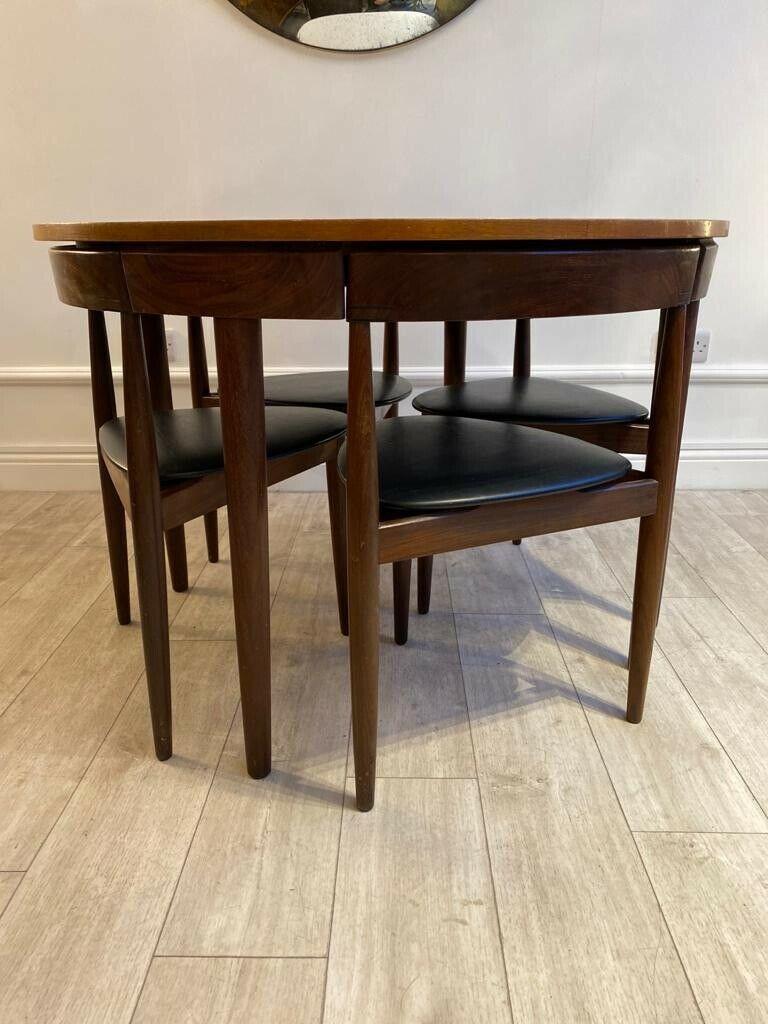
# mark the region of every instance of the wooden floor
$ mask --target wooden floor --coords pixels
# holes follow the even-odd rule
[[[253,782],[244,774],[226,538],[220,565],[206,565],[200,524],[188,528],[191,591],[171,597],[176,756],[164,765],[153,759],[138,627],[115,624],[96,494],[0,494],[0,1023],[5,1024],[321,1024],[551,1024],[688,1024],[766,1024],[768,1002],[768,493],[680,493],[644,725],[628,726],[622,714],[636,527],[619,524],[437,559],[432,614],[412,617],[409,647],[393,647],[388,571],[382,574],[381,744],[376,808],[366,816],[354,810],[345,642],[338,633],[324,496],[273,494],[271,505],[275,767],[268,780]]]

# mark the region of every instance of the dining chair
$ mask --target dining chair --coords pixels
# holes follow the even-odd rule
[[[270,375],[264,378],[264,396],[266,405],[325,408],[347,413],[348,373],[344,371],[314,371],[301,373]],[[398,416],[398,405],[412,393],[412,384],[399,375],[399,324],[387,322],[384,327],[382,370],[373,372],[373,399],[378,415],[388,418]],[[211,388],[202,317],[188,317],[188,346],[192,403],[195,408],[219,407],[219,394]],[[396,564],[393,569],[394,626],[395,642],[400,645],[407,643],[410,578],[402,566]],[[217,514],[215,510],[205,515],[205,528],[209,557],[214,562],[218,556],[218,531]]]
[[[173,409],[163,314],[157,310],[136,316],[119,254],[54,248],[50,256],[59,297],[66,304],[88,309],[92,394],[100,480],[117,617],[122,625],[131,621],[125,516],[131,520],[150,711],[157,759],[166,760],[172,755],[170,650],[163,534],[174,590],[188,589],[184,523],[213,514],[227,502],[220,412],[213,408]],[[346,569],[344,492],[338,475],[337,454],[345,433],[346,415],[334,409],[284,407],[265,410],[265,442],[268,484],[277,483],[317,465],[326,464],[332,539],[341,629],[347,631]],[[125,415],[117,416],[105,311],[120,312]],[[264,617],[269,619],[268,582],[262,608]],[[209,554],[215,562],[219,549],[212,550],[208,532]],[[312,306],[311,283],[304,298]],[[265,575],[269,563],[263,557],[261,563]]]
[[[554,379],[531,376],[531,319],[519,319],[516,323],[512,376],[466,382],[467,323],[445,323],[444,364],[444,386],[423,392],[412,403],[422,415],[464,416],[498,422],[515,423],[568,434],[617,451],[625,451],[621,446],[631,441],[630,454],[646,454],[648,409],[633,401],[606,391]],[[430,605],[433,558],[418,559],[418,612],[427,615]],[[395,605],[396,630],[407,639],[410,589],[400,588],[401,601]],[[410,576],[410,566],[406,565],[397,571]],[[512,543],[519,545],[521,540],[515,537]],[[638,428],[628,432],[628,425]]]
[[[640,518],[629,659],[627,721],[639,724],[642,719],[656,624],[661,600],[677,467],[699,300],[706,291],[716,252],[715,244],[659,243],[653,246],[610,250],[585,244],[563,250],[530,248],[453,252],[363,252],[348,257],[349,393],[347,440],[338,460],[347,488],[350,621],[350,669],[357,806],[369,810],[374,803],[378,713],[378,566],[442,553],[631,518]],[[559,430],[456,416],[433,415],[392,419],[375,426],[371,381],[370,323],[382,320],[465,323],[471,320],[505,320],[613,314],[655,309],[663,312],[652,404],[647,424],[615,424],[613,445],[599,445]],[[646,467],[636,472],[619,451],[636,451],[638,430],[645,431]]]

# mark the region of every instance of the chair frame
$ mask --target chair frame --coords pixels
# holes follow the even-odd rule
[[[347,479],[350,622],[350,666],[357,807],[365,812],[374,804],[377,743],[379,631],[378,565],[624,519],[641,518],[629,658],[627,721],[639,724],[643,714],[655,631],[661,599],[677,469],[699,303],[707,290],[717,250],[715,242],[673,242],[615,248],[586,244],[564,249],[521,246],[507,251],[419,252],[366,252],[348,256],[349,383]],[[646,469],[605,487],[482,506],[474,510],[381,521],[378,492],[378,462],[371,382],[371,322],[381,320],[446,322],[446,383],[464,373],[466,321],[492,319],[525,321],[535,318],[619,313],[652,309],[661,310],[661,330],[654,377],[653,397],[645,441]],[[519,365],[529,361],[522,327]],[[616,445],[623,451],[637,450],[622,438]]]
[[[648,422],[629,423],[611,422],[586,424],[563,421],[545,423],[514,420],[517,424],[567,435],[625,454],[647,454]],[[467,322],[447,322],[444,326],[444,386],[463,384],[466,380]],[[513,378],[529,378],[531,374],[531,319],[518,319],[516,323],[513,362]],[[417,559],[418,591],[418,614],[427,615],[430,609],[433,556],[424,556]],[[403,594],[395,604],[395,628],[407,643],[409,611],[409,594]],[[696,303],[696,310],[688,313],[694,331],[699,309]],[[660,316],[659,339],[662,335],[664,311]],[[520,545],[522,538],[513,538],[513,544]],[[406,569],[410,575],[410,566]]]
[[[193,408],[219,407],[220,401],[219,394],[211,389],[202,317],[188,317],[188,348],[190,372],[190,385]],[[411,561],[393,563],[394,636],[396,644],[401,646],[407,643],[410,600]],[[382,369],[384,373],[399,376],[400,372],[399,345],[399,324],[387,321],[384,326]],[[213,511],[205,515],[205,529],[209,560],[215,562],[218,557],[218,528],[217,513]],[[330,501],[336,502],[339,485],[337,470],[327,463],[327,484]],[[399,402],[376,408],[377,417],[390,418],[399,416]],[[348,635],[347,609],[340,604],[339,611],[343,635]],[[346,591],[346,580],[341,578],[337,567],[337,592],[340,603]],[[336,567],[343,565],[340,555],[334,559]]]
[[[174,590],[188,589],[184,523],[204,515],[210,560],[218,559],[218,530],[212,545],[211,519],[226,502],[232,486],[227,480],[227,452],[252,463],[248,498],[258,522],[259,543],[254,547],[246,525],[230,517],[233,586],[250,597],[253,615],[247,640],[238,628],[238,658],[249,665],[252,673],[240,672],[247,766],[252,777],[264,777],[271,767],[268,538],[267,525],[267,487],[322,463],[326,464],[333,550],[341,629],[347,633],[345,494],[338,472],[337,457],[343,436],[280,459],[266,460],[263,392],[248,403],[238,403],[236,417],[223,418],[226,469],[188,481],[163,485],[159,476],[153,414],[173,408],[162,308],[166,300],[174,313],[180,298],[173,289],[174,272],[158,273],[143,294],[139,286],[146,273],[140,258],[66,248],[52,248],[50,256],[59,297],[64,303],[88,309],[93,407],[103,505],[118,621],[125,625],[131,619],[125,518],[132,526],[150,712],[156,755],[162,761],[172,756],[170,646],[163,534]],[[215,320],[217,349],[232,348],[238,358],[262,366],[261,310],[267,316],[282,308],[276,298],[256,289],[248,319],[229,317],[230,310],[240,310],[236,292],[209,308],[224,317]],[[116,416],[116,402],[104,311],[120,312],[128,471],[111,462],[98,445],[98,429]],[[292,299],[294,315],[336,315],[338,306],[329,298],[327,272],[308,279]],[[282,258],[266,255],[244,271],[242,290],[251,293],[249,271],[261,272],[269,284],[287,274],[302,281],[300,256],[287,266]],[[254,419],[262,442],[253,452],[237,446],[237,416]],[[262,686],[247,685],[254,675],[262,680]]]

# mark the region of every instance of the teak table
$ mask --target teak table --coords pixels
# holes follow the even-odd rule
[[[640,722],[663,577],[699,300],[706,295],[717,249],[714,239],[728,235],[728,222],[705,220],[305,220],[76,223],[36,225],[34,238],[120,254],[133,311],[225,317],[217,327],[217,352],[233,580],[233,599],[249,774],[260,778],[270,771],[268,583],[263,568],[266,531],[266,465],[262,415],[254,414],[263,394],[262,336],[239,317],[259,315],[287,320],[306,280],[323,299],[307,316],[350,320],[347,516],[350,577],[350,655],[358,807],[372,807],[375,771],[378,659],[378,563],[411,557],[409,531],[424,530],[423,523],[379,523],[375,421],[371,397],[370,321],[397,321],[397,301],[422,321],[569,316],[659,309],[656,298],[663,295],[662,326],[673,342],[656,364],[653,407],[650,428],[640,426],[613,441],[618,451],[648,453],[649,468],[613,497],[613,518],[647,515],[636,587],[648,592],[633,626],[632,644],[643,648],[643,657],[630,658],[628,720]],[[534,507],[511,511],[503,530],[470,511],[462,526],[433,524],[429,550],[436,553],[496,539],[529,536],[565,528],[553,514],[544,523]],[[254,314],[256,300],[240,311],[227,301],[231,273],[252,286],[266,313]],[[172,281],[175,308],[152,309],[152,278],[156,271]],[[577,524],[572,515],[567,527],[605,521],[607,513],[590,511],[599,504],[584,491]],[[621,502],[644,487],[652,508],[622,513]],[[290,273],[272,272],[281,262],[263,256],[296,253],[301,258],[284,261]],[[467,280],[475,291],[471,307],[456,300]],[[382,268],[396,280],[391,290],[378,276]],[[501,266],[505,280],[493,282],[492,266]],[[388,259],[359,258],[373,252]],[[455,314],[470,307],[472,316]]]

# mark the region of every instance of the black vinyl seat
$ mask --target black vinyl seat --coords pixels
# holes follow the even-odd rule
[[[348,395],[348,373],[344,371],[319,371],[296,374],[281,374],[265,377],[265,400],[268,405],[277,406],[283,405],[333,409],[340,412],[346,412]],[[397,375],[374,371],[373,377],[374,405],[379,406],[390,405],[401,401],[411,395],[412,387],[409,381]]]
[[[214,408],[186,409],[155,413],[155,430],[160,481],[165,483],[195,478],[223,469],[223,450],[219,409]],[[346,415],[328,409],[296,408],[266,408],[266,442],[268,459],[276,459],[292,455],[343,435],[346,429]],[[99,441],[103,454],[123,470],[127,470],[127,460],[124,419],[120,417],[107,422],[99,430]]]
[[[524,426],[458,417],[428,416],[410,417],[385,420],[377,426],[380,491],[380,503],[384,512],[411,515],[459,510],[490,503],[589,488],[622,479],[632,467],[623,456],[575,438]],[[339,454],[340,472],[346,480],[346,443]]]
[[[529,377],[506,378],[482,380],[429,390],[416,398],[412,405],[422,413],[452,416],[461,416],[502,422],[535,423],[591,424],[644,422],[648,417],[648,411],[643,406],[619,396],[598,389],[545,378]]]

